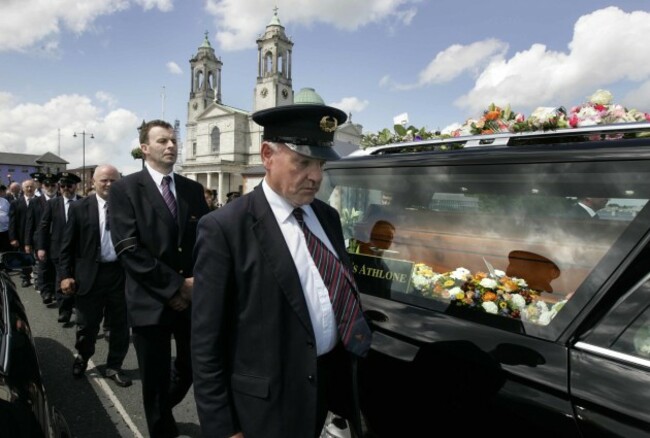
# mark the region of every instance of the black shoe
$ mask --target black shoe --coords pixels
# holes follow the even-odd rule
[[[21,287],[27,287],[31,286],[32,283],[28,280],[23,280],[21,285],[23,286]]]
[[[54,298],[52,294],[50,294],[42,296],[42,300],[43,304],[47,305],[51,304],[54,300]]]
[[[132,380],[121,371],[122,370],[107,369],[105,373],[106,378],[113,380],[118,386],[123,387],[128,387],[132,385]]]
[[[58,322],[63,323],[65,324],[70,322],[71,316],[71,312],[69,311],[62,311],[59,313]]]
[[[87,361],[85,360],[80,356],[76,356],[72,367],[72,373],[74,377],[79,378],[83,376],[87,368]]]

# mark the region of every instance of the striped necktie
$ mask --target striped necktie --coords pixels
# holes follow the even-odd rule
[[[172,180],[171,176],[168,175],[163,177],[162,186],[162,191],[163,197],[173,217],[177,219],[177,207],[176,200],[170,188],[170,185]]]
[[[331,302],[337,322],[338,330],[343,344],[348,351],[364,358],[369,350],[372,335],[369,327],[363,315],[359,301],[356,293],[357,289],[354,279],[349,269],[328,249],[326,245],[311,232],[304,221],[302,208],[297,208],[292,211],[305,236],[309,251],[329,292]]]

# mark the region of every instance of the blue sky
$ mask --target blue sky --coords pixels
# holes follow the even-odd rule
[[[538,106],[572,106],[583,102],[598,88],[611,90],[615,102],[650,112],[650,3],[646,0],[549,0],[545,2],[509,1],[333,0],[0,0],[0,151],[38,154],[58,151],[74,167],[82,165],[82,140],[71,135],[76,131],[92,132],[96,139],[86,141],[86,164],[114,163],[125,174],[139,169],[140,164],[130,158],[130,150],[138,144],[136,128],[144,118],[180,119],[183,137],[190,85],[189,62],[208,30],[211,43],[223,63],[222,103],[246,110],[252,109],[257,57],[255,40],[270,21],[275,6],[287,34],[293,41],[293,82],[295,90],[313,86],[326,102],[352,114],[352,119],[370,133],[393,125],[393,117],[407,112],[410,125],[437,130],[479,115],[492,101],[528,115]]]

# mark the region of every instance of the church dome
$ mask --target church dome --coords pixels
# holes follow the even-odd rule
[[[321,96],[317,94],[313,88],[303,88],[294,96],[294,104],[320,104],[325,105],[324,101]]]

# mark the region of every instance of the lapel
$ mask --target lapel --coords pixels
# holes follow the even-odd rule
[[[92,247],[96,247],[100,244],[101,240],[100,230],[99,225],[99,221],[98,202],[96,197],[97,196],[93,195],[89,197],[87,207],[87,215],[95,241],[91,243],[93,243]]]
[[[191,196],[191,192],[186,179],[178,174],[174,174],[174,182],[176,189],[177,215],[178,219],[178,245],[182,242],[185,226],[188,222],[189,210],[188,200]]]
[[[298,315],[299,319],[309,333],[313,336],[313,331],[302,288],[294,263],[287,263],[286,260],[291,260],[292,256],[287,246],[280,229],[269,205],[264,195],[261,185],[258,185],[250,195],[249,212],[253,220],[251,230],[257,241],[266,263],[270,266],[272,271],[285,295],[290,305]]]
[[[143,195],[141,199],[148,201],[151,205],[156,213],[160,218],[165,223],[172,229],[175,229],[177,225],[162,196],[157,186],[157,184],[146,169],[139,171],[138,180]]]

